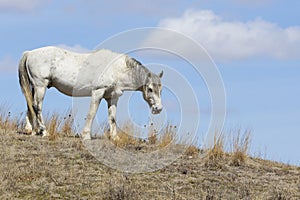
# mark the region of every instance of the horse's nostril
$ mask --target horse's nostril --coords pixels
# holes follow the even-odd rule
[[[158,113],[162,111],[163,108],[161,107],[156,107],[155,109]]]

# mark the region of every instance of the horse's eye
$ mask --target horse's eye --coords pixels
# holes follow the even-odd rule
[[[152,93],[153,92],[152,88],[148,88],[148,93]]]

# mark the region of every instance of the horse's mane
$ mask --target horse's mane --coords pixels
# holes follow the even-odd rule
[[[142,63],[133,58],[132,58],[128,56],[126,56],[126,59],[125,59],[127,67],[132,68],[134,68],[138,66],[142,66]]]

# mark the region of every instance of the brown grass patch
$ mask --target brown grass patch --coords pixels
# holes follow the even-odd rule
[[[121,126],[121,131],[118,132],[118,139],[113,141],[114,144],[119,147],[125,147],[137,145],[139,143],[139,139],[135,137],[135,132],[133,124],[132,124],[128,122]],[[108,135],[108,130],[107,133]]]
[[[225,138],[223,132],[219,133],[221,132],[216,131],[214,135],[214,138],[212,146],[211,146],[206,150],[207,152],[206,161],[206,165],[210,166],[211,165],[215,166],[217,164],[224,158],[225,152]]]
[[[71,110],[68,110],[66,113],[64,118],[63,119],[62,126],[60,130],[60,133],[65,136],[67,137],[71,137],[77,135],[74,122],[74,117],[76,116],[73,116]]]
[[[237,134],[236,136],[232,138],[232,153],[231,157],[232,163],[234,166],[239,166],[242,164],[244,164],[248,155],[248,152],[250,147],[251,139],[251,135],[252,131],[250,130],[246,130],[242,133],[241,129],[236,130]]]
[[[176,144],[176,138],[178,138],[177,134],[177,127],[169,124],[162,130],[160,135],[159,136],[157,132],[152,123],[148,129],[148,138],[146,139],[140,139],[138,136],[141,134],[135,130],[134,129],[134,125],[129,122],[126,123],[120,126],[120,128],[118,132],[118,139],[112,142],[117,146],[120,147],[125,147],[140,146],[142,143],[144,147],[147,144],[152,149],[156,148],[157,149],[161,149],[171,144]],[[106,138],[111,139],[109,134],[109,130],[106,130],[104,136],[105,134]]]
[[[285,165],[272,162],[249,158],[249,162],[241,167],[230,165],[230,161],[222,163],[227,166],[220,170],[203,165],[206,159],[200,156],[193,159],[179,158],[171,164],[155,172],[131,174],[111,169],[97,160],[87,151],[85,147],[81,147],[81,139],[73,137],[65,138],[58,137],[55,143],[38,137],[31,137],[10,132],[5,135],[1,133],[0,142],[0,156],[2,160],[0,167],[0,199],[7,199],[188,199],[192,200],[207,199],[300,199],[299,183],[300,170],[295,167],[286,168]]]
[[[226,159],[230,160],[232,166],[239,166],[245,163],[248,156],[248,152],[250,147],[251,139],[251,135],[252,131],[247,129],[243,132],[241,128],[238,129],[231,130],[226,134],[223,132],[217,132],[216,130],[214,137],[213,144],[208,146],[206,150],[207,155],[206,156],[206,165],[214,167],[222,167],[222,166]],[[229,148],[227,148],[228,140],[230,145],[229,150],[225,150]]]
[[[2,104],[4,105],[0,105],[0,129],[5,131],[3,132],[6,133],[9,131],[13,130],[15,131],[19,129],[19,127],[23,125],[22,121],[20,120],[22,117],[23,113],[22,112],[19,116],[13,117],[12,118],[12,114],[10,110],[10,106],[7,104]]]
[[[199,155],[200,151],[200,149],[194,145],[190,145],[192,146],[188,146],[185,151],[184,154],[190,158],[195,158]]]
[[[49,113],[46,117],[45,123],[46,125],[46,129],[48,133],[50,141],[51,140],[55,140],[59,137],[74,137],[78,135],[78,134],[76,131],[74,121],[75,115],[74,117],[71,113],[71,110],[68,110],[64,115],[56,113],[50,114]]]
[[[167,124],[165,128],[163,130],[158,142],[159,143],[159,147],[162,148],[163,148],[171,144],[177,142],[175,141],[177,137],[177,127],[175,126],[170,125],[172,124]]]
[[[156,144],[158,140],[157,135],[157,131],[154,126],[153,123],[151,123],[148,131],[148,140],[150,145],[152,145]]]
[[[199,150],[195,144],[189,147],[182,145],[176,145],[178,136],[175,127],[170,125],[157,136],[157,141],[151,146],[158,147],[164,140],[167,145],[174,144],[176,148],[186,148],[186,155],[192,155],[194,159],[187,159],[183,156],[164,168],[154,172],[131,174],[111,169],[94,158],[87,150],[80,139],[75,137],[63,138],[65,135],[60,131],[67,130],[72,132],[71,128],[63,128],[66,118],[53,115],[49,115],[48,130],[52,129],[55,142],[36,137],[30,137],[26,135],[18,134],[7,128],[6,133],[2,128],[0,136],[0,156],[2,161],[0,165],[0,199],[7,199],[189,199],[193,200],[204,199],[300,199],[300,168],[280,163],[247,157],[250,144],[250,131],[241,132],[231,138],[227,134],[215,132],[213,144],[206,149],[207,157],[195,156]],[[126,146],[135,145],[141,145],[136,132],[128,127],[121,144]],[[239,163],[233,166],[234,152],[241,152],[242,156],[237,156]],[[14,117],[4,115],[2,122],[13,123]],[[226,150],[226,139],[230,139],[232,149]],[[72,120],[66,122],[66,127],[72,127]],[[151,145],[143,140],[142,147]],[[242,162],[245,157],[247,162]]]
[[[56,113],[53,114],[49,116],[47,116],[46,121],[46,128],[48,133],[49,139],[50,140],[52,141],[57,139],[59,135],[59,128],[61,121],[59,115]]]

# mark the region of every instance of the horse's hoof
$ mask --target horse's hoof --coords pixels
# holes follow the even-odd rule
[[[25,128],[24,132],[23,133],[27,135],[32,135],[33,134],[33,130],[28,128]]]
[[[37,132],[33,130],[32,129],[31,134],[29,133],[31,136],[36,136],[37,134]]]
[[[113,136],[111,137],[113,141],[117,141],[121,139],[120,138],[117,134],[116,136]]]
[[[45,131],[42,133],[42,137],[44,138],[49,137],[49,133]]]
[[[91,138],[90,134],[82,134],[82,140],[91,140]]]

